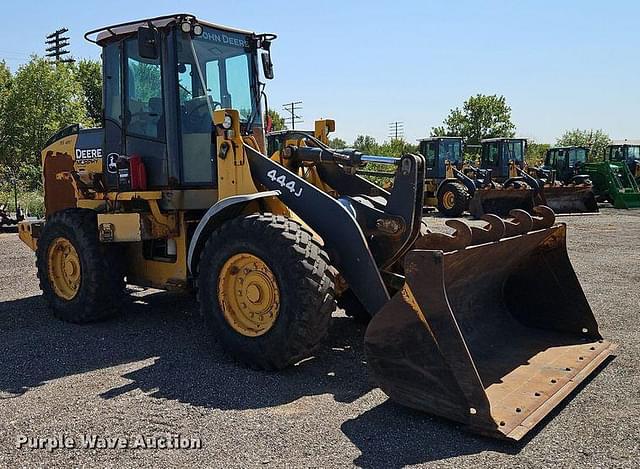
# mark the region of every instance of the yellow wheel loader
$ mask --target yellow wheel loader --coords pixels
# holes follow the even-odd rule
[[[42,154],[47,219],[20,223],[19,237],[36,251],[37,269],[44,298],[55,316],[74,323],[97,321],[119,313],[126,283],[172,290],[197,288],[201,312],[213,340],[219,340],[227,352],[245,365],[260,369],[281,369],[311,355],[326,335],[336,298],[351,294],[371,317],[364,341],[372,376],[393,401],[449,418],[490,436],[520,439],[610,355],[615,347],[603,338],[567,256],[564,224],[556,224],[551,210],[539,206],[534,216],[518,210],[505,219],[486,215],[484,226],[471,227],[454,219],[449,224],[455,234],[430,233],[421,225],[426,163],[421,155],[387,158],[329,149],[317,135],[292,131],[285,146],[269,157],[265,155],[260,62],[266,79],[274,76],[269,47],[275,36],[214,25],[183,13],[115,25],[86,33],[102,50],[104,77],[104,116],[102,129],[67,128],[52,137]],[[389,192],[356,175],[356,169],[370,160],[387,165],[395,172],[395,184]]]

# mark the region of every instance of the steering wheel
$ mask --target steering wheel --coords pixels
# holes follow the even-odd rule
[[[207,100],[202,100],[193,107],[185,116],[185,120],[188,125],[193,128],[198,128],[202,125],[203,119],[203,115],[208,114],[208,102],[211,103],[211,109],[214,110],[218,108],[222,108],[222,104],[207,97]],[[206,113],[202,111],[204,107],[207,108]]]
[[[187,117],[189,120],[191,117],[191,115],[196,114],[200,114],[200,112],[195,112],[200,110],[200,108],[207,107],[208,107],[208,103],[207,100],[203,100],[195,106],[188,112]],[[209,99],[209,103],[211,103],[211,107],[213,111],[214,110],[218,108],[222,108],[222,103]]]

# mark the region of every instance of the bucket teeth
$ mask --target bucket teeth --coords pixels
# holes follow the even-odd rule
[[[524,210],[520,209],[515,209],[510,211],[510,219],[505,220],[506,234],[509,237],[523,234],[533,229],[533,220],[530,214]]]
[[[473,235],[471,227],[462,221],[452,219],[445,222],[447,226],[455,230],[453,234],[437,233],[432,232],[418,238],[415,243],[414,249],[435,250],[441,250],[444,252],[450,252],[463,249],[472,244]]]
[[[445,225],[455,230],[452,234],[429,232],[416,240],[413,249],[434,250],[440,250],[444,252],[450,252],[464,249],[469,246],[474,246],[498,241],[504,238],[525,234],[532,231],[549,228],[555,223],[555,215],[552,209],[543,205],[533,207],[534,216],[521,209],[510,210],[510,217],[504,219],[494,214],[484,214],[481,219],[487,223],[483,226],[472,226],[460,220],[452,219],[445,221]]]
[[[533,229],[536,230],[552,227],[555,222],[555,214],[553,210],[547,206],[543,205],[538,205],[533,208],[534,216],[532,216],[533,222]]]
[[[472,232],[473,236],[472,243],[473,245],[484,244],[484,243],[497,241],[505,236],[506,229],[505,225],[505,221],[498,216],[493,214],[484,214],[481,219],[487,223],[487,225],[480,227],[472,226]]]

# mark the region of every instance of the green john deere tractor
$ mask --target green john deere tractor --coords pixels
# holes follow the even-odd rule
[[[612,142],[607,148],[606,159],[613,162],[622,162],[626,163],[635,179],[638,184],[640,184],[640,140],[626,140],[616,141]]]
[[[616,208],[640,208],[640,188],[629,167],[625,161],[609,159],[604,161],[592,162],[586,163],[582,168],[582,172],[589,176],[593,184],[593,190],[596,198],[602,201],[608,201]]]

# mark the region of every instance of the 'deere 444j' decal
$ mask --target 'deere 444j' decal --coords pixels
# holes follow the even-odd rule
[[[286,175],[283,174],[278,176],[277,171],[274,169],[267,172],[266,175],[273,181],[279,183],[282,187],[287,189],[293,194],[297,197],[301,196],[303,189],[304,188],[300,187],[296,190],[296,182],[292,180],[287,182]]]

